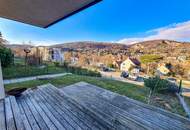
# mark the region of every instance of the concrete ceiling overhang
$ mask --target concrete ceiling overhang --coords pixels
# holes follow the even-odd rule
[[[66,18],[80,11],[101,1],[102,0],[0,0],[0,17],[17,21],[24,23],[30,24],[36,26],[46,28],[56,23],[61,20]]]

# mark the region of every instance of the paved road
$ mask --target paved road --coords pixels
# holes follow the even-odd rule
[[[129,83],[139,85],[144,86],[144,82],[135,81],[120,77],[120,72],[101,72],[103,71],[100,72],[102,76],[103,77],[116,80]]]
[[[3,80],[4,84],[6,85],[7,84],[18,83],[26,81],[34,80],[42,78],[54,78],[64,76],[68,74],[72,74],[70,73],[61,73],[57,74],[53,74],[45,75],[35,76],[29,77],[19,78],[13,79]]]

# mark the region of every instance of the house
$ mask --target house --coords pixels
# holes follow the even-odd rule
[[[190,69],[187,73],[187,77],[190,81]]]
[[[157,71],[158,75],[167,75],[170,71],[166,66],[166,64],[164,63],[162,63],[158,65]]]
[[[64,50],[63,52],[61,48],[51,48],[50,50],[50,54],[51,56],[50,57],[51,61],[58,62],[64,62],[65,58],[64,60]]]
[[[30,55],[34,55],[38,57],[41,57],[43,61],[49,61],[50,57],[49,52],[49,48],[44,46],[40,46],[38,47],[34,47],[29,50],[31,50]]]
[[[139,60],[135,58],[131,58],[129,57],[128,59],[121,63],[120,68],[121,71],[130,71],[134,69],[136,69],[140,70],[140,66],[141,64]]]
[[[73,56],[75,57],[71,57],[71,63],[72,65],[76,65],[78,63],[79,59],[79,57],[77,56]]]
[[[177,60],[183,62],[187,60],[187,56],[179,56],[178,55]]]

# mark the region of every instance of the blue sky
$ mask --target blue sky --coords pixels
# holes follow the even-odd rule
[[[76,41],[98,41],[119,42],[128,44],[139,41],[157,39],[167,39],[183,41],[190,41],[190,0],[103,0],[103,1],[94,6],[87,9],[64,20],[46,29],[41,28],[12,21],[0,18],[0,30],[5,38],[12,43],[19,43],[31,41],[36,44],[43,44],[41,45],[60,43]]]

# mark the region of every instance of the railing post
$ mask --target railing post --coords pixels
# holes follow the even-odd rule
[[[3,79],[2,70],[1,63],[1,59],[0,61],[0,100],[5,98],[5,93]]]

